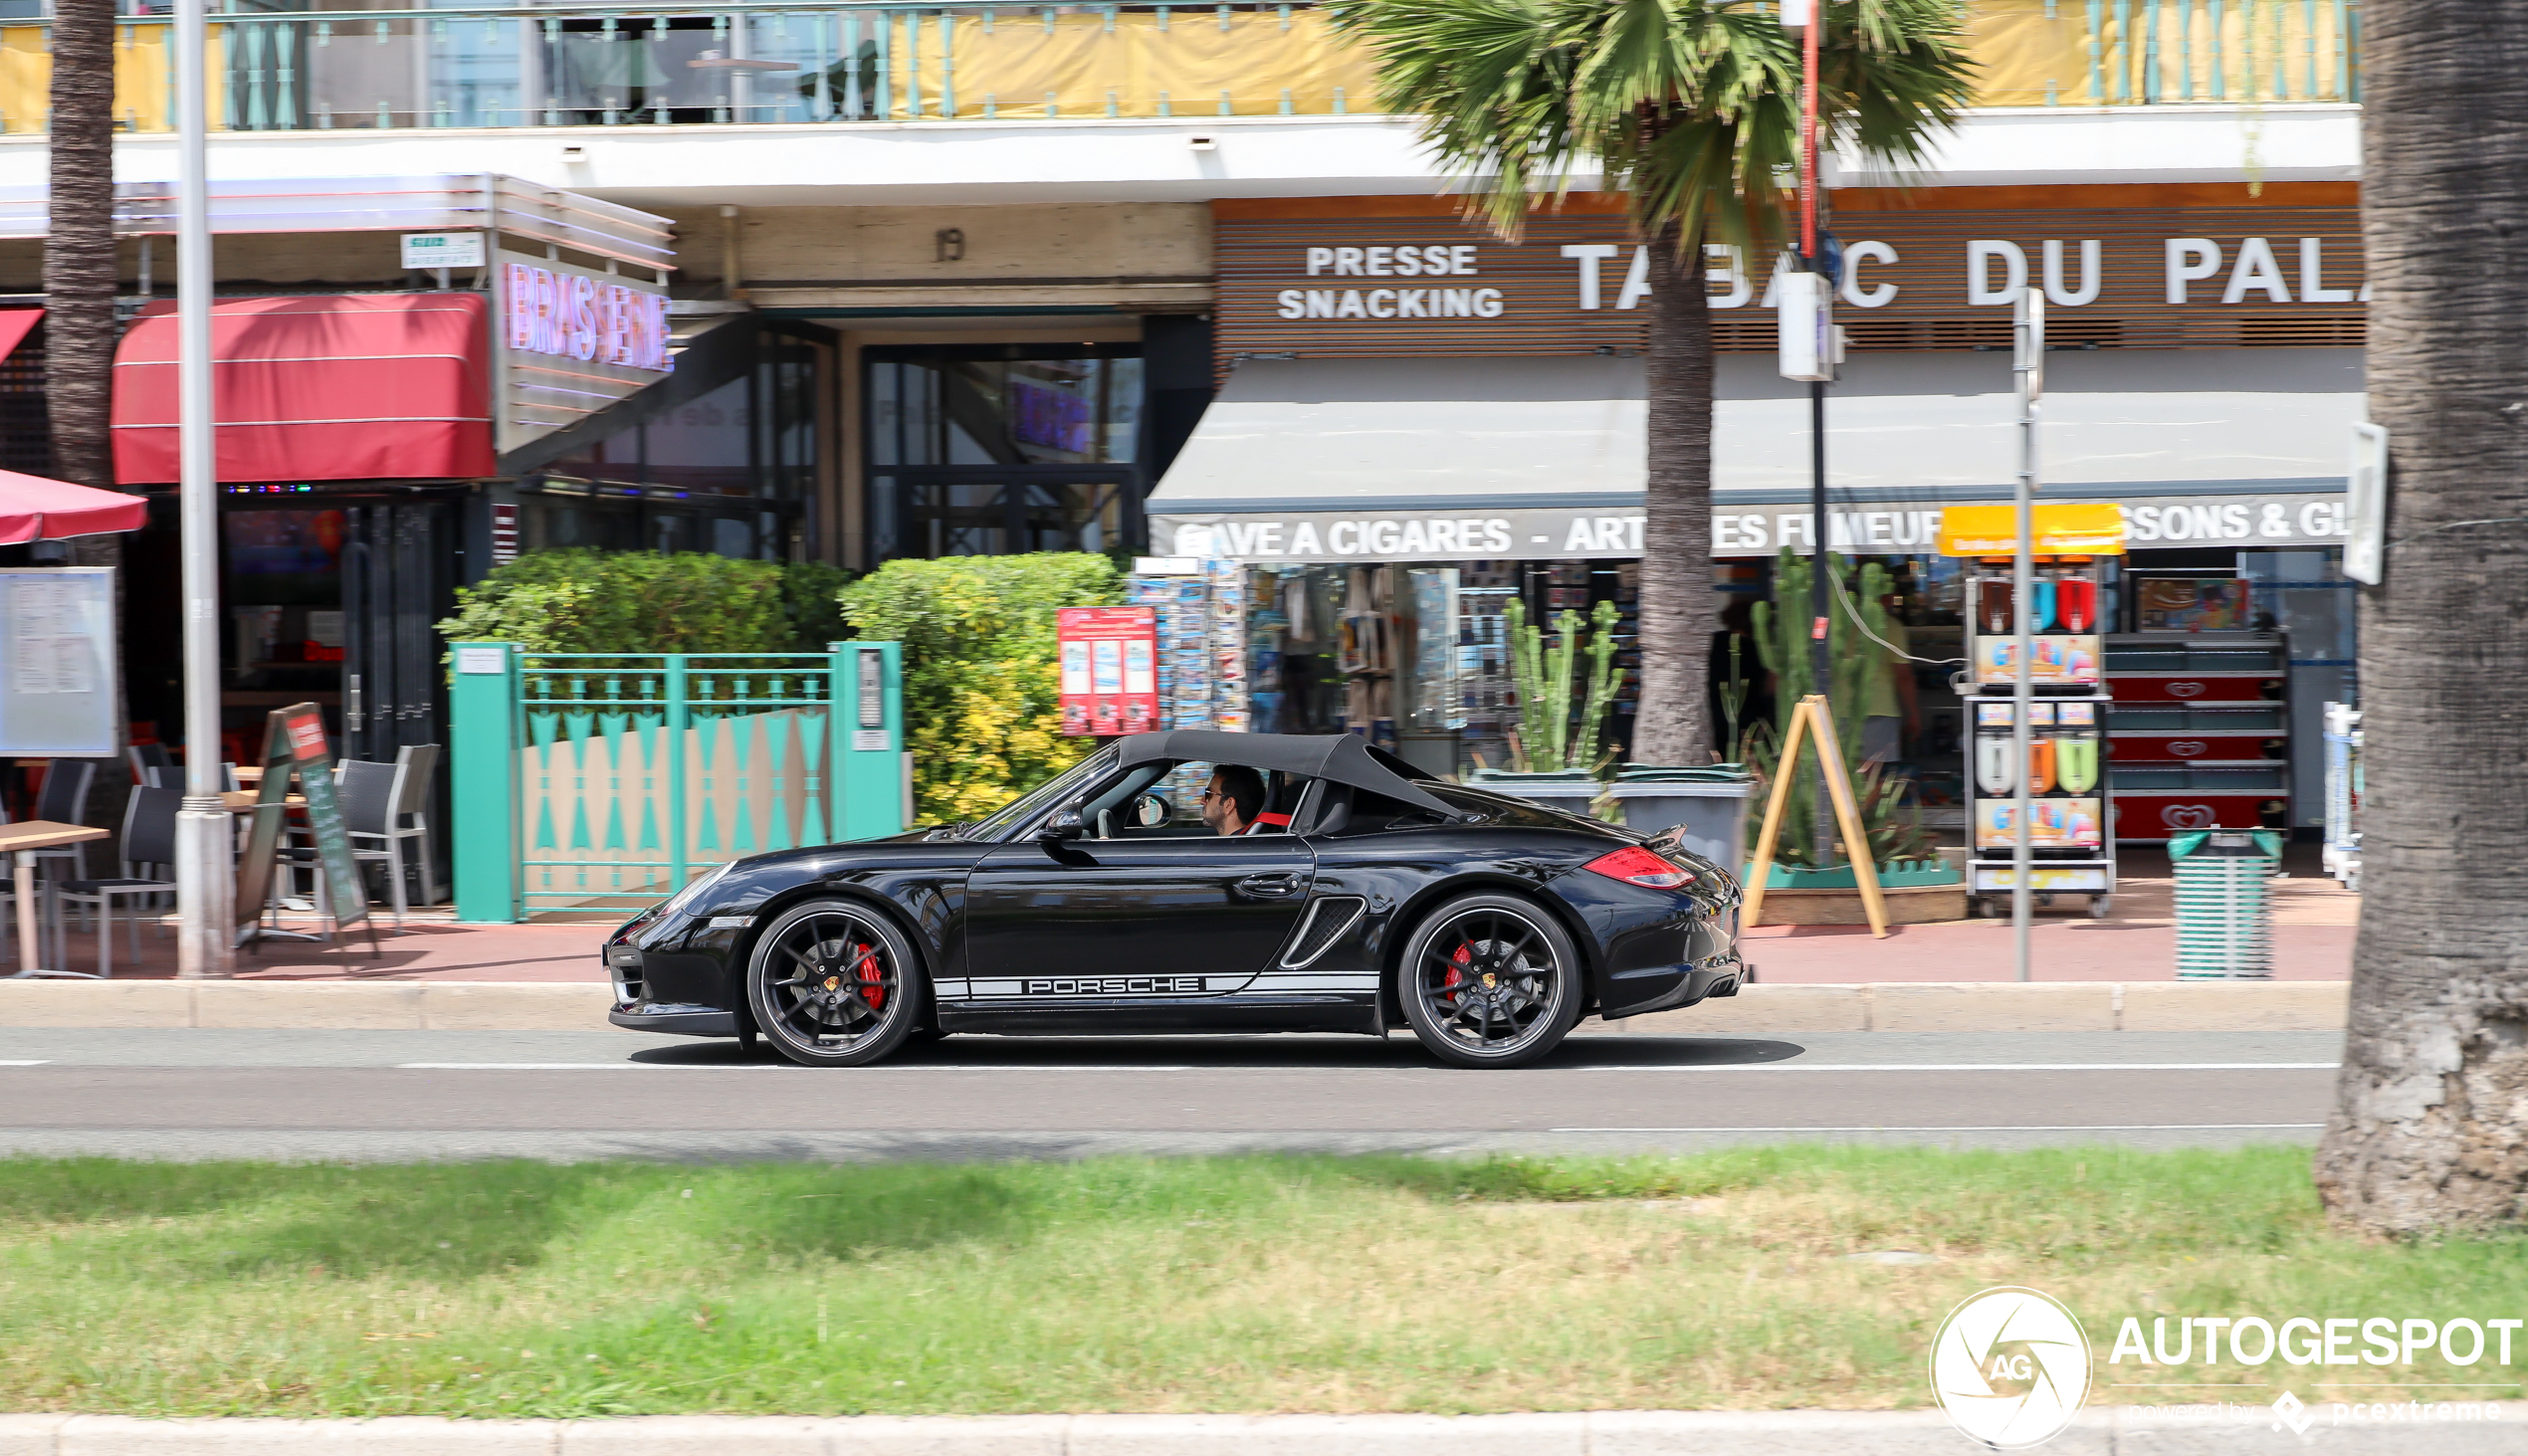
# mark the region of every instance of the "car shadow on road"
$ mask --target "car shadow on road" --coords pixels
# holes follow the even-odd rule
[[[1405,1033],[1383,1038],[1310,1035],[1054,1037],[957,1036],[911,1045],[876,1065],[876,1069],[1224,1071],[1306,1069],[1437,1069],[1442,1065]],[[1650,1036],[1622,1037],[1575,1037],[1532,1067],[1537,1070],[1661,1066],[1704,1067],[1761,1065],[1793,1061],[1807,1052],[1796,1042],[1759,1038]],[[766,1046],[749,1053],[732,1039],[645,1047],[628,1054],[630,1062],[661,1067],[734,1067],[751,1064],[780,1065],[780,1058]]]

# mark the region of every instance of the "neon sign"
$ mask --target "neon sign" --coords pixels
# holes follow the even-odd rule
[[[524,264],[506,264],[505,308],[508,343],[513,349],[662,372],[673,369],[668,350],[669,330],[666,296]]]

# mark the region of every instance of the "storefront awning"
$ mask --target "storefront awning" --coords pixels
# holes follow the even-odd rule
[[[1641,359],[1585,356],[1548,359],[1244,360],[1147,505],[1156,551],[1264,561],[1621,557],[1640,555],[1646,419]],[[2293,545],[2341,539],[2340,498],[2350,424],[2363,416],[2361,351],[2350,349],[2080,351],[2051,357],[2042,448],[2047,499],[2115,501],[2126,508],[2133,545]],[[1928,552],[1943,504],[2008,498],[2015,466],[2016,418],[2006,354],[1960,352],[1857,356],[1831,394],[1828,448],[1836,548]],[[1768,355],[1721,359],[1715,430],[1714,554],[1755,555],[1807,546],[1808,409],[1804,387],[1779,378]]]
[[[213,307],[212,333],[218,476],[229,482],[482,478],[496,473],[491,430],[488,310],[481,296],[461,293],[241,299]],[[127,485],[177,481],[177,335],[171,304],[153,305],[123,337],[114,366],[113,428],[117,479]]]
[[[30,309],[0,310],[0,359],[5,359],[15,351],[44,316],[45,311],[40,308]]]

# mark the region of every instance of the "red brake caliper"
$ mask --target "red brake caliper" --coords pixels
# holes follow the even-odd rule
[[[874,945],[855,945],[855,964],[862,1000],[874,1011],[883,1009],[886,991],[883,981],[883,973],[874,951]]]
[[[1446,973],[1442,990],[1453,990],[1461,985],[1465,978],[1460,968],[1470,965],[1471,955],[1471,945],[1462,942],[1451,958],[1451,965]]]

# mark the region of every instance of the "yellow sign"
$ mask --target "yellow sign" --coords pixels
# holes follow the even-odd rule
[[[2100,555],[2124,553],[2126,532],[2118,507],[2111,503],[2044,503],[2032,507],[2036,554]],[[1976,557],[2013,554],[2017,548],[2014,506],[1964,506],[1944,509],[1937,546],[1942,555]]]

